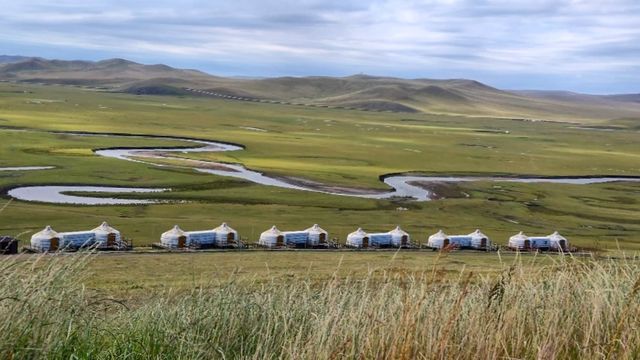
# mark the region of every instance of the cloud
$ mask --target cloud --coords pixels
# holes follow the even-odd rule
[[[26,2],[0,1],[0,45],[32,56],[45,48],[59,58],[68,58],[69,54],[93,58],[96,54],[132,58],[139,61],[184,66],[195,65],[213,73],[247,75],[343,75],[360,72],[410,77],[474,77],[498,86],[524,88],[541,85],[559,89],[564,84],[575,86],[571,90],[598,92],[638,91],[640,51],[640,3],[634,0],[550,0],[528,1],[486,0],[382,0],[360,1],[274,0],[196,1],[73,1],[61,0],[54,2],[38,0]]]

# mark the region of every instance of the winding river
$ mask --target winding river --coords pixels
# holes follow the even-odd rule
[[[175,166],[155,163],[151,160],[178,160],[187,167],[199,172],[238,178],[258,184],[304,191],[309,191],[336,195],[375,199],[408,198],[418,201],[429,201],[435,196],[425,184],[432,183],[482,181],[490,181],[532,183],[552,183],[580,185],[621,181],[640,182],[640,177],[557,177],[549,178],[519,177],[468,177],[454,176],[450,177],[418,175],[394,175],[384,176],[383,181],[393,190],[387,191],[370,191],[340,187],[334,187],[300,179],[278,178],[248,169],[241,165],[207,161],[189,160],[171,155],[183,153],[239,151],[244,149],[239,145],[211,141],[174,137],[116,134],[103,134],[63,132],[68,135],[85,136],[102,136],[167,140],[177,140],[194,144],[190,147],[124,148],[98,149],[93,151],[96,155],[120,160],[137,162],[162,167]],[[158,200],[142,199],[126,199],[68,195],[68,193],[125,193],[140,192],[147,193],[168,191],[169,189],[92,186],[77,186],[43,185],[13,188],[7,192],[10,196],[20,200],[64,204],[103,205],[132,204],[146,204],[159,202]]]

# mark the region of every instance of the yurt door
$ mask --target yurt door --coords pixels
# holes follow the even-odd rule
[[[401,245],[406,246],[408,241],[408,237],[405,235],[403,235],[401,239]]]
[[[487,246],[487,240],[486,238],[482,238],[480,243],[480,247],[482,248],[486,248]]]
[[[107,246],[114,246],[116,241],[116,235],[113,233],[109,233],[107,237]]]
[[[326,243],[326,234],[324,233],[320,233],[319,236],[319,243]]]
[[[449,246],[450,242],[450,240],[448,239],[444,239],[443,242],[442,248],[445,248]]]
[[[369,238],[367,237],[363,237],[362,242],[362,247],[364,248],[368,248],[369,246]]]
[[[235,244],[235,238],[233,233],[228,233],[227,236],[227,243],[230,244]]]
[[[282,235],[278,235],[280,236],[277,236],[276,242],[276,246],[284,246],[284,236]]]
[[[566,241],[564,240],[560,240],[558,243],[559,246],[563,251],[566,250]]]
[[[186,245],[186,236],[180,236],[178,239],[178,248],[184,248]]]
[[[57,238],[52,238],[51,237],[50,242],[49,250],[54,251],[55,251],[59,249],[59,239]]]
[[[524,240],[524,249],[530,249],[531,247],[531,245],[530,240],[526,239],[528,240]]]

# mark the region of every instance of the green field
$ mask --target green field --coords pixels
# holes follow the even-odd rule
[[[106,219],[139,246],[157,242],[161,233],[176,224],[187,230],[210,228],[226,221],[251,243],[273,223],[283,230],[303,228],[317,222],[339,240],[360,226],[370,231],[386,231],[398,224],[411,233],[415,242],[426,242],[426,237],[440,228],[449,233],[467,233],[479,227],[501,245],[517,231],[543,235],[558,230],[578,246],[601,250],[640,250],[640,183],[623,183],[592,185],[525,184],[484,182],[460,184],[448,190],[452,198],[429,202],[370,200],[274,188],[178,168],[163,168],[94,156],[90,149],[115,146],[165,146],[181,144],[177,141],[69,136],[34,130],[110,132],[193,137],[244,144],[247,150],[227,153],[188,154],[193,158],[242,163],[249,168],[275,175],[302,178],[334,185],[384,190],[385,186],[377,177],[382,174],[412,171],[434,174],[513,175],[640,175],[637,119],[614,119],[600,122],[597,126],[616,126],[616,131],[584,130],[578,124],[422,114],[381,113],[229,101],[200,97],[146,96],[99,92],[69,87],[0,83],[0,166],[56,165],[54,170],[14,172],[0,172],[0,187],[5,189],[26,184],[90,184],[172,188],[171,192],[156,196],[174,203],[138,206],[75,206],[11,202],[0,214],[0,233],[20,237],[26,245],[31,234],[49,223],[60,232],[94,227]],[[9,200],[5,194],[0,200],[5,206]]]

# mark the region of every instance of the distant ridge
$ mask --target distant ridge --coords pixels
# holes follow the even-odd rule
[[[606,98],[618,101],[640,103],[640,93],[636,94],[623,94],[607,95]]]
[[[29,59],[29,57],[21,56],[1,55],[0,56],[0,64],[10,63],[23,61]]]
[[[104,60],[95,62],[79,60],[68,61],[58,60],[51,60],[40,58],[24,58],[20,60],[0,64],[0,79],[21,81],[99,86],[118,87],[128,83],[157,78],[175,78],[190,81],[201,79],[208,79],[212,76],[196,70],[190,70],[176,69],[163,64],[145,65],[124,59],[117,58]]]
[[[360,74],[343,77],[313,76],[305,77],[249,78],[234,77],[230,78],[218,77],[195,70],[178,69],[162,64],[146,65],[119,58],[96,61],[68,61],[16,56],[0,56],[0,80],[102,87],[110,90],[142,95],[161,95],[206,96],[201,93],[186,91],[187,88],[204,90],[212,94],[220,94],[230,98],[259,99],[298,104],[352,108],[364,110],[401,112],[419,112],[527,119],[540,119],[564,121],[575,119],[640,119],[640,94],[590,95],[561,91],[504,91],[471,79],[406,79]]]

